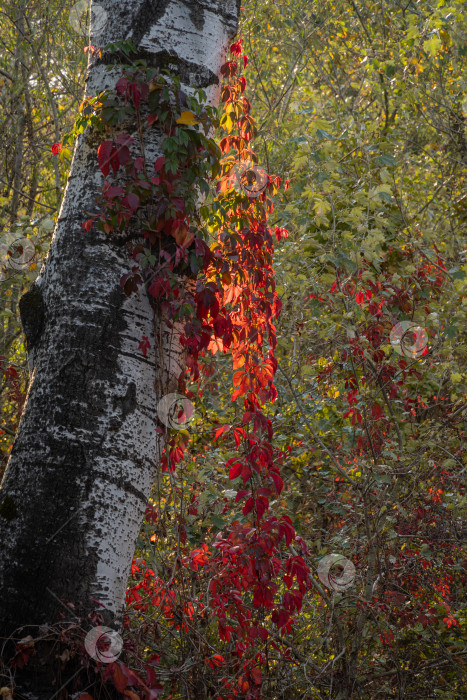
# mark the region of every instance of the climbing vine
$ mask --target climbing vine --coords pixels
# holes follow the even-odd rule
[[[230,47],[230,58],[222,68],[222,116],[205,104],[206,96],[202,90],[183,91],[179,77],[130,57],[136,48],[129,42],[120,42],[105,49],[130,59],[114,88],[84,100],[73,131],[53,148],[57,154],[89,126],[100,136],[96,160],[105,180],[95,208],[83,223],[83,235],[89,235],[96,225],[115,244],[127,247],[131,270],[122,276],[121,287],[127,296],[144,287],[153,307],[156,345],[160,323],[177,331],[186,357],[186,373],[178,378],[180,390],[213,372],[213,365],[206,357],[227,354],[232,360],[233,400],[242,404],[238,425],[224,425],[215,430],[214,441],[233,429],[237,451],[225,466],[230,482],[241,485],[231,503],[224,504],[232,516],[214,540],[194,549],[189,547],[182,511],[177,514],[178,534],[174,570],[166,577],[159,576],[140,558],[134,560],[131,571],[135,581],[127,591],[128,614],[124,620],[131,640],[131,616],[151,610],[181,634],[190,635],[195,617],[217,625],[219,639],[233,644],[231,659],[235,683],[224,676],[224,656],[204,653],[205,667],[220,678],[210,680],[232,696],[260,697],[263,668],[267,665],[268,617],[279,635],[290,630],[311,580],[302,555],[307,550],[286,514],[271,515],[270,501],[280,496],[283,486],[279,465],[284,455],[272,445],[272,426],[265,407],[277,398],[274,386],[276,333],[274,322],[280,312],[273,271],[274,241],[287,236],[286,228],[271,229],[267,222],[281,181],[260,169],[252,145],[256,130],[242,72],[247,63],[240,40]],[[141,676],[120,660],[105,666],[102,678],[129,697],[155,698],[162,690],[160,670],[155,670],[161,655],[145,652],[130,641],[128,651],[135,653]],[[190,432],[183,430],[171,431],[158,425],[157,431],[165,434],[166,446],[161,465],[182,503],[184,496],[176,482],[176,472],[189,457]],[[189,601],[183,601],[187,572],[196,572],[199,579],[198,594]],[[160,153],[149,154],[143,135],[146,129],[159,130]],[[15,663],[26,664],[31,645],[19,643]],[[157,522],[161,516],[154,504],[146,512],[146,523]],[[143,336],[138,348],[145,356],[152,350],[150,338]],[[191,490],[191,513],[196,513],[199,494]],[[216,127],[224,132],[219,147],[211,136]],[[139,637],[148,630],[139,622]],[[292,541],[299,550],[290,553]],[[107,139],[109,129],[118,134]],[[279,649],[272,637],[269,644]]]
[[[459,543],[447,537],[454,519],[444,501],[463,488],[459,480],[460,450],[441,463],[412,458],[427,413],[436,411],[453,432],[459,430],[466,394],[450,396],[447,378],[429,395],[417,388],[423,372],[437,371],[438,350],[457,328],[435,314],[445,294],[465,277],[438,245],[422,246],[422,232],[404,218],[393,172],[396,162],[380,133],[362,144],[351,131],[317,120],[299,126],[308,136],[290,138],[287,155],[295,176],[281,221],[293,220],[287,251],[293,263],[293,275],[281,274],[279,290],[287,307],[277,348],[276,329],[281,308],[273,270],[274,246],[289,235],[284,227],[272,225],[273,199],[283,184],[260,168],[254,148],[256,132],[244,74],[247,61],[241,41],[234,43],[223,69],[222,114],[206,106],[203,91],[184,91],[177,76],[133,60],[130,41],[106,48],[130,59],[114,88],[84,102],[73,134],[53,147],[56,154],[89,125],[100,135],[96,158],[105,181],[94,212],[87,212],[82,234],[91,236],[96,227],[128,251],[129,269],[120,282],[126,295],[145,289],[154,310],[155,338],[141,337],[138,351],[157,360],[160,321],[173,330],[184,349],[187,370],[178,379],[179,391],[195,403],[196,430],[183,430],[185,405],[179,405],[179,426],[156,425],[166,445],[155,491],[148,505],[131,572],[124,623],[125,655],[109,664],[97,665],[106,681],[131,700],[160,697],[271,697],[280,688],[307,689],[313,672],[313,693],[328,693],[341,680],[343,693],[352,693],[358,659],[360,679],[390,676],[385,664],[392,663],[398,676],[408,639],[421,647],[419,676],[432,667],[424,654],[441,626],[443,650],[447,639],[456,640],[462,621],[456,599],[464,581]],[[332,546],[348,553],[361,584],[359,591],[346,594],[346,570],[340,578],[342,589],[326,584],[312,567]],[[293,398],[276,409],[276,351],[281,359],[281,390]],[[217,411],[219,386],[233,385],[230,408]],[[149,130],[159,130],[160,151],[150,153],[144,139]],[[30,640],[22,640],[14,663],[28,663]],[[374,129],[392,129],[390,115],[376,113]],[[292,292],[305,313],[288,320]],[[312,105],[295,111],[293,121],[320,110]],[[337,27],[336,56],[347,34]],[[288,422],[287,429],[273,441],[273,427]],[[352,53],[358,70],[366,70],[364,57]],[[417,470],[418,487],[413,498],[410,473]],[[303,529],[293,507],[302,503]],[[221,130],[220,146],[213,139],[213,129]],[[377,84],[385,85],[386,73],[377,73]],[[290,414],[297,409],[301,417],[294,423]],[[104,622],[96,612],[92,624]],[[457,654],[458,640],[448,652]],[[437,543],[436,559],[429,551]]]

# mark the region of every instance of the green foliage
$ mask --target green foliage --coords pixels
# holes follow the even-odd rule
[[[466,322],[465,193],[467,154],[465,89],[466,23],[461,3],[357,3],[351,2],[259,2],[247,8],[244,27],[250,61],[249,88],[258,122],[263,164],[292,181],[284,202],[277,202],[276,221],[291,232],[276,254],[276,275],[283,308],[278,330],[278,398],[272,423],[281,448],[291,451],[286,464],[288,504],[298,530],[308,543],[313,562],[334,551],[355,562],[356,584],[344,592],[312,597],[291,641],[298,655],[313,648],[313,669],[297,669],[293,693],[305,692],[312,685],[324,697],[337,697],[329,688],[355,684],[353,697],[431,696],[460,698],[465,691],[465,584],[460,524],[465,513],[463,478],[465,468],[466,344],[462,329]],[[423,350],[401,353],[401,346],[390,342],[393,327],[406,321],[415,325]],[[454,656],[436,665],[448,646]],[[342,477],[338,467],[343,468],[352,481]]]
[[[278,447],[282,449],[285,489],[273,507],[288,514],[309,548],[308,564],[316,574],[313,592],[308,594],[299,621],[288,636],[275,638],[263,687],[264,698],[464,698],[466,662],[465,555],[460,546],[465,535],[466,323],[466,174],[467,155],[465,82],[467,22],[460,0],[410,2],[254,0],[245,4],[243,32],[249,57],[248,94],[259,130],[256,145],[263,167],[291,181],[286,194],[276,198],[275,222],[291,232],[276,250],[276,276],[283,307],[278,327],[278,398],[269,411]],[[8,455],[28,374],[17,312],[17,299],[39,268],[59,201],[56,185],[63,186],[71,154],[66,146],[56,158],[50,151],[58,133],[70,132],[82,91],[84,63],[80,36],[71,34],[66,15],[55,2],[28,8],[7,3],[0,68],[15,79],[16,92],[7,77],[0,75],[4,161],[0,219],[4,234],[24,229],[34,245],[36,257],[29,267],[1,278],[1,367],[17,369],[19,377],[3,374],[1,450]],[[200,384],[190,385],[197,412],[189,430],[173,433],[174,446],[191,443],[191,458],[159,476],[152,501],[157,519],[146,518],[137,552],[161,579],[170,580],[180,565],[177,556],[181,536],[192,549],[211,541],[231,520],[236,493],[223,466],[237,451],[234,429],[240,427],[240,408],[229,400],[232,375],[229,358],[206,358]],[[188,627],[164,620],[161,606],[144,614],[131,604],[127,615],[144,630],[148,659],[156,645],[164,653],[163,668],[178,670],[179,687],[205,691],[200,655],[228,650],[198,611]],[[331,552],[341,554],[357,567],[354,583],[340,592],[317,576],[319,561]],[[180,600],[196,600],[200,583],[193,570],[187,570]],[[403,346],[392,330],[400,323],[414,324],[416,331]],[[93,116],[90,100],[76,126],[79,132]],[[184,129],[177,144],[166,143],[166,154],[186,146]],[[28,44],[21,33],[21,12],[29,17]],[[232,426],[219,441],[212,436],[222,425]],[[108,122],[126,117],[109,108]],[[225,213],[219,203],[214,214],[222,221]],[[22,50],[25,75],[15,58]]]

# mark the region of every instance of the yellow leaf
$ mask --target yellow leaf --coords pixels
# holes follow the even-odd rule
[[[65,158],[70,159],[72,154],[71,153],[69,149],[65,147],[59,152],[59,157],[62,162]]]
[[[232,130],[233,126],[233,122],[229,114],[225,113],[222,117],[220,123],[220,124],[224,129],[225,130],[229,132]]]
[[[190,111],[186,111],[182,112],[180,117],[177,121],[177,124],[190,125],[194,125],[199,123],[197,119],[196,118],[194,113]]]

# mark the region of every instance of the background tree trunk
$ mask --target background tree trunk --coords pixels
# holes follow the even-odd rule
[[[95,155],[100,138],[88,129],[78,140],[49,258],[35,287],[22,298],[21,309],[33,371],[25,409],[0,493],[0,636],[23,636],[20,626],[53,622],[70,602],[86,610],[97,607],[89,598],[97,599],[107,607],[109,618],[121,613],[132,554],[163,445],[155,430],[156,406],[161,397],[153,387],[163,385],[165,393],[176,391],[178,377],[185,363],[176,339],[165,335],[162,363],[155,352],[153,311],[144,289],[126,299],[118,282],[129,266],[126,250],[95,229],[83,236],[84,211],[95,212],[95,199],[104,182]],[[92,13],[90,44],[100,46],[123,39],[132,39],[144,59],[180,73],[184,86],[204,87],[211,103],[218,101],[220,70],[228,45],[237,31],[238,0],[101,0]],[[86,96],[114,86],[121,72],[117,64],[108,71],[105,53],[89,57]],[[148,154],[160,153],[157,130],[144,134]],[[152,346],[146,358],[137,348],[143,334],[149,338]]]

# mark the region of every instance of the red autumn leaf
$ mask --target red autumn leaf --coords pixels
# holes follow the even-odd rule
[[[143,336],[138,346],[138,349],[142,351],[143,355],[146,356],[147,352],[150,347],[150,343],[147,336]]]
[[[254,505],[254,499],[251,497],[250,497],[245,504],[242,510],[243,510],[243,514],[246,515],[253,509]]]
[[[285,538],[287,546],[291,543],[295,536],[295,530],[293,526],[289,517],[287,516],[282,516],[279,526],[278,531],[279,536]]]
[[[51,148],[52,152],[54,156],[58,155],[58,154],[62,149],[62,145],[59,143],[54,143]]]
[[[382,410],[380,405],[375,403],[372,407],[371,411],[373,416],[378,419],[384,416],[384,414]]]
[[[224,63],[221,68],[221,74],[224,76],[233,76],[237,74],[237,63],[234,61],[229,61],[225,63]]]
[[[120,666],[120,665],[114,662],[108,665],[106,669],[107,673],[107,677],[111,679],[115,687],[119,692],[123,692],[128,685],[127,681],[126,676]]]
[[[130,93],[132,97],[136,109],[138,109],[140,104],[141,99],[146,99],[149,92],[149,88],[148,83],[142,82],[140,83],[132,83],[130,86]]]
[[[278,495],[282,492],[283,488],[283,481],[281,477],[277,474],[271,472],[270,477],[274,483],[276,491]]]
[[[241,55],[242,48],[241,46],[241,42],[239,41],[232,44],[231,44],[230,48],[230,52],[231,54],[237,57]]]
[[[116,89],[117,93],[120,97],[124,95],[127,89],[129,82],[129,80],[125,77],[121,77],[118,81],[116,85]]]
[[[269,506],[269,500],[264,496],[259,496],[259,497],[255,499],[256,507],[256,511],[259,519],[261,519],[262,515],[268,510]]]
[[[231,467],[229,471],[229,480],[232,480],[238,477],[241,473],[243,468],[243,464],[240,462],[235,462]]]
[[[242,472],[242,477],[244,484],[251,478],[252,474],[252,472],[249,466],[248,465],[244,465]]]
[[[272,614],[272,621],[276,624],[278,628],[282,628],[286,625],[290,618],[290,613],[282,609],[278,611],[274,610]]]
[[[212,668],[218,667],[224,663],[225,663],[225,659],[219,654],[215,654],[211,659],[206,659],[206,662],[210,664]]]
[[[235,428],[233,432],[234,434],[235,443],[237,448],[239,447],[241,440],[241,438],[245,436],[245,431],[241,428]]]
[[[228,431],[231,427],[229,424],[226,424],[217,429],[216,434],[215,432],[214,442],[224,433]]]
[[[93,224],[95,219],[93,218],[86,220],[82,225],[83,229],[85,232],[89,232]]]
[[[163,294],[166,294],[170,289],[170,282],[165,278],[159,275],[158,275],[148,288],[148,293],[155,298],[157,298]]]
[[[257,668],[255,667],[251,669],[250,674],[252,679],[256,685],[260,685],[261,683],[261,671]]]
[[[387,631],[383,631],[381,635],[380,634],[380,639],[383,645],[387,647],[391,647],[395,637],[393,633],[389,630]]]
[[[112,141],[104,141],[99,145],[97,153],[99,167],[106,178],[110,171],[110,161],[111,157],[112,149],[114,149],[114,145]]]
[[[156,173],[160,171],[163,166],[165,161],[165,157],[163,156],[161,156],[157,158],[154,164],[154,169]]]
[[[127,146],[119,146],[115,151],[114,157],[116,163],[118,160],[118,165],[123,165],[129,161],[130,157],[130,152]]]
[[[103,192],[106,199],[111,199],[117,197],[121,197],[124,193],[124,189],[121,187],[116,187],[118,186],[110,187],[110,186],[106,188],[105,187]]]
[[[177,211],[182,212],[184,211],[185,207],[185,203],[183,199],[179,197],[173,197],[171,201],[172,205],[174,205]]]
[[[133,212],[137,210],[139,206],[140,202],[140,198],[134,193],[129,193],[122,201],[122,205],[126,207],[131,209]]]
[[[133,137],[126,133],[121,133],[116,136],[116,142],[121,146],[125,146],[129,147],[130,145],[134,143],[134,141]]]
[[[126,686],[132,686],[136,687],[143,684],[142,680],[133,670],[129,668],[121,661],[117,661],[116,664],[125,679]]]

